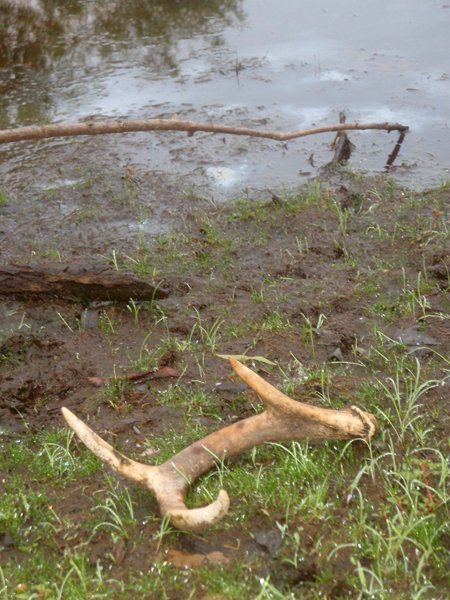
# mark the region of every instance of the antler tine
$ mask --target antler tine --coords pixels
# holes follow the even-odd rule
[[[267,410],[275,413],[319,423],[337,430],[347,430],[349,436],[370,438],[377,432],[377,423],[373,415],[366,413],[354,405],[346,410],[339,410],[325,409],[297,401],[282,393],[254,372],[234,358],[229,355],[228,359],[234,371],[248,386],[256,392],[266,406]],[[361,435],[361,420],[363,424],[363,435]]]
[[[262,378],[256,373],[237,360],[233,357],[229,355],[228,359],[232,368],[241,379],[246,384],[257,393],[266,406],[278,411],[289,413],[297,413],[298,403],[274,387]]]
[[[155,467],[139,463],[121,454],[100,437],[72,412],[63,406],[62,413],[67,423],[73,430],[81,441],[101,460],[110,466],[114,471],[135,482],[149,486]]]
[[[178,529],[195,531],[204,529],[219,521],[228,512],[229,504],[228,494],[223,490],[219,491],[218,498],[207,506],[195,509],[188,509],[185,504],[185,497],[189,483],[173,461],[169,461],[159,466],[146,465],[135,461],[121,454],[100,437],[72,412],[63,406],[62,413],[67,423],[89,450],[116,472],[130,480],[142,485],[154,493],[157,499],[162,517],[167,516],[171,524]]]

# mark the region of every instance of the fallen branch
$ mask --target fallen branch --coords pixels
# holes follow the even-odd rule
[[[229,498],[225,490],[221,490],[216,500],[206,507],[191,509],[186,508],[185,499],[190,485],[201,475],[222,461],[232,458],[258,445],[268,442],[307,439],[370,439],[378,429],[374,416],[354,406],[341,410],[326,409],[295,401],[279,391],[234,358],[228,357],[233,369],[242,380],[255,391],[265,404],[265,411],[227,426],[195,442],[159,466],[149,466],[130,459],[119,453],[66,408],[62,408],[64,418],[80,439],[91,451],[116,472],[152,491],[156,496],[162,516],[167,518],[173,526],[185,530],[201,530],[219,521],[228,512]]]
[[[129,301],[131,297],[135,300],[149,300],[167,298],[169,291],[160,285],[155,285],[134,275],[107,270],[91,271],[81,268],[54,268],[46,270],[25,266],[13,267],[9,267],[0,269],[0,296],[48,296],[89,301],[94,300]]]
[[[143,372],[133,372],[115,378],[87,377],[89,383],[97,387],[107,384],[114,380],[118,380],[127,381],[133,383],[141,383],[150,380],[168,378],[181,376],[173,367],[165,366],[157,369]]]
[[[184,131],[190,136],[197,132],[219,133],[271,139],[281,141],[286,141],[315,134],[353,130],[378,130],[406,132],[408,127],[398,123],[345,123],[287,132],[279,132],[267,130],[257,130],[245,127],[237,127],[172,119],[152,119],[148,120],[98,121],[90,121],[78,123],[20,127],[15,129],[0,130],[0,144],[21,141],[43,139],[55,137],[65,137],[151,131]]]

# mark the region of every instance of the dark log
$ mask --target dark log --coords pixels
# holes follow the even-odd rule
[[[80,301],[105,300],[113,301],[148,300],[166,298],[169,292],[166,286],[145,280],[128,273],[122,273],[106,269],[89,269],[75,266],[56,268],[36,268],[28,266],[10,266],[0,269],[0,295],[7,296],[33,297],[48,296]]]

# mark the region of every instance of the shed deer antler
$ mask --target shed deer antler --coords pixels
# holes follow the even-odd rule
[[[217,522],[228,512],[229,498],[227,492],[221,489],[217,499],[206,507],[191,509],[186,508],[185,499],[189,487],[199,476],[213,467],[217,462],[234,457],[255,446],[268,442],[307,439],[346,439],[357,438],[370,439],[378,427],[374,417],[354,406],[343,410],[326,409],[295,401],[279,391],[251,370],[233,358],[229,357],[232,368],[243,381],[256,392],[265,404],[265,411],[227,426],[195,442],[159,466],[144,465],[122,455],[103,440],[69,410],[62,407],[64,418],[80,439],[92,452],[119,474],[146,487],[156,495],[162,517],[166,516],[172,525],[183,530],[201,530]]]

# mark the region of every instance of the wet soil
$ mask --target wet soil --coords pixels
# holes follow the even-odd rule
[[[32,166],[17,192],[2,206],[0,252],[4,265],[35,265],[41,269],[82,264],[87,270],[99,267],[129,271],[171,290],[167,298],[133,304],[129,302],[80,302],[48,297],[0,297],[0,439],[4,445],[42,428],[62,428],[61,406],[69,407],[130,456],[142,451],[144,439],[170,431],[184,431],[184,407],[160,404],[159,393],[175,383],[172,379],[124,381],[119,376],[170,366],[178,371],[177,385],[211,393],[224,422],[252,414],[257,400],[245,394],[218,353],[260,355],[281,365],[281,371],[259,363],[256,368],[276,385],[283,385],[283,371],[295,384],[295,397],[318,403],[319,383],[312,378],[302,387],[303,372],[319,364],[371,362],[381,378],[391,373],[382,360],[378,363],[370,349],[378,343],[376,328],[424,361],[432,375],[435,352],[448,357],[450,346],[449,320],[438,317],[448,313],[449,247],[443,224],[447,222],[450,196],[449,187],[419,194],[402,189],[386,178],[362,178],[340,170],[326,171],[305,190],[267,190],[253,197],[250,193],[224,204],[131,165],[110,173],[100,162],[94,167],[69,166],[66,153],[54,166],[59,184],[36,195]],[[311,559],[294,570],[278,558],[279,534],[273,520],[262,513],[244,527],[232,525],[211,536],[178,536],[169,547],[148,543],[159,527],[158,520],[136,525],[136,535],[114,545],[109,535],[99,532],[90,543],[91,562],[113,560],[116,578],[128,578],[130,571],[148,570],[155,558],[195,567],[258,556],[260,573],[285,589],[295,589],[318,576],[323,559],[311,554]],[[90,495],[102,485],[104,474],[98,471],[89,482],[68,484],[62,497],[53,498],[56,513],[80,518],[71,538],[60,539],[59,552],[93,538],[82,524],[91,509]],[[366,380],[365,369],[356,365],[333,377],[332,390],[335,406],[342,406]],[[427,395],[426,420],[443,439],[447,430],[442,417],[449,408],[448,385]],[[332,567],[336,575],[329,597],[343,597],[348,592],[338,575],[352,568],[347,554],[339,552]],[[413,289],[421,275],[426,308],[409,310],[405,300],[405,284]],[[142,515],[157,514],[156,504],[149,495],[136,491]],[[2,561],[24,559],[17,548],[4,544],[1,553]],[[306,524],[305,544],[328,524]],[[208,429],[218,428],[217,419],[199,414],[198,423]],[[323,317],[312,346],[305,327],[307,320],[317,325]],[[214,347],[204,334],[220,322]],[[165,221],[165,234],[155,233],[150,223]],[[108,379],[117,382],[113,390],[103,382]]]

